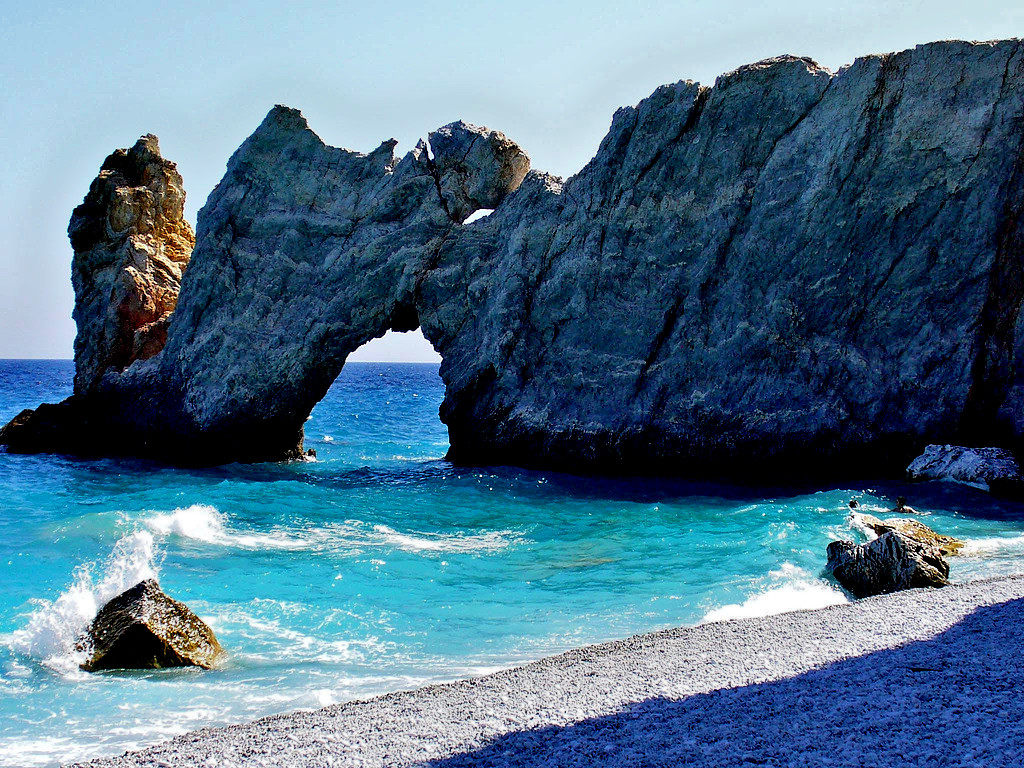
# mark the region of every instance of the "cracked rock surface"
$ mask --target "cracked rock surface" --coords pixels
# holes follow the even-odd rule
[[[196,666],[208,669],[213,667],[222,650],[212,630],[187,606],[165,594],[154,579],[141,582],[113,598],[103,606],[92,621],[80,643],[81,647],[89,651],[88,659],[81,665],[86,672],[114,669],[158,669],[171,667]]]
[[[873,596],[908,589],[947,586],[949,567],[937,542],[921,537],[911,537],[901,531],[894,529],[883,533],[873,540],[861,545],[845,540],[831,542],[828,546],[826,570],[831,573],[842,587],[858,598]]]
[[[143,454],[178,462],[276,459],[299,455],[302,423],[355,348],[388,330],[420,328],[441,355],[446,394],[442,409],[454,461],[620,472],[790,477],[833,471],[898,471],[929,442],[1016,448],[1024,431],[1021,301],[1024,296],[1024,48],[1018,40],[992,43],[940,42],[893,54],[867,56],[834,74],[805,58],[786,56],[739,68],[706,87],[689,81],[663,86],[635,107],[619,109],[593,161],[568,181],[530,170],[525,152],[500,133],[456,122],[439,130],[398,161],[390,141],[366,155],[325,146],[296,111],[278,106],[229,161],[227,172],[200,213],[197,241],[162,353],[105,377],[84,408],[52,409],[3,437],[11,449]],[[461,223],[479,207],[494,213],[470,224]]]
[[[985,490],[1019,495],[1024,487],[1024,480],[1017,460],[1010,451],[998,448],[968,448],[952,445],[928,445],[923,453],[907,467],[907,478],[912,481],[947,480],[966,484]]]

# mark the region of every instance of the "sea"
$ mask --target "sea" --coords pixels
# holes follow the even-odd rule
[[[222,725],[483,674],[581,646],[665,628],[827,606],[849,599],[823,572],[826,545],[835,538],[866,540],[847,506],[855,498],[863,510],[883,515],[904,494],[932,528],[967,541],[963,555],[949,559],[953,581],[1024,572],[1024,508],[962,485],[885,483],[868,479],[836,486],[759,488],[667,479],[589,477],[505,467],[461,468],[446,462],[447,432],[437,415],[444,389],[435,364],[349,363],[306,423],[306,445],[316,450],[316,460],[184,470],[145,461],[0,454],[0,766],[46,766],[138,749],[200,727]],[[169,595],[184,602],[212,627],[227,652],[217,669],[85,673],[75,643],[103,603],[145,578],[156,578]],[[57,402],[72,392],[71,361],[0,361],[0,423],[41,402]]]

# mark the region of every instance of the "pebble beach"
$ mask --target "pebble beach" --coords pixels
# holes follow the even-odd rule
[[[84,764],[97,768],[216,766],[503,766],[768,765],[772,766],[869,765],[988,766],[1016,765],[1024,740],[1024,702],[1016,689],[1024,668],[1024,577],[1005,577],[932,590],[913,590],[820,609],[679,628],[583,648],[487,676],[221,728],[199,730],[146,750]]]

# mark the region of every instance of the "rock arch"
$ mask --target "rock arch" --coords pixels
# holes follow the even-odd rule
[[[803,57],[778,57],[725,74],[710,88],[687,81],[661,87],[635,107],[620,109],[593,161],[567,181],[530,170],[521,148],[497,133],[455,122],[397,161],[390,141],[366,155],[324,146],[295,111],[278,106],[234,155],[200,216],[196,243],[161,354],[108,370],[90,391],[18,419],[0,437],[11,449],[143,454],[181,462],[273,459],[299,453],[302,421],[356,347],[391,328],[420,327],[441,355],[446,394],[442,410],[456,461],[680,474],[807,475],[842,461],[849,472],[899,469],[925,443],[957,440],[1016,448],[1024,435],[1024,377],[1021,311],[1024,288],[1024,44],[943,42],[860,60],[834,74]],[[495,212],[467,226],[461,222],[479,207]]]
[[[419,329],[418,292],[423,275],[437,264],[440,247],[465,218],[479,208],[493,208],[521,183],[530,165],[526,153],[500,133],[458,122],[441,128],[399,160],[392,139],[367,155],[323,144],[297,110],[277,106],[231,158],[225,175],[200,212],[196,243],[159,354],[127,358],[107,340],[136,330],[122,327],[104,336],[112,322],[105,306],[80,312],[76,366],[90,372],[69,402],[37,411],[33,418],[52,448],[75,453],[122,453],[147,455],[182,463],[216,463],[297,457],[302,450],[302,424],[337,376],[350,352],[390,330],[405,331]],[[97,305],[126,274],[154,272],[161,255],[140,245],[126,254],[121,241],[138,242],[148,212],[172,206],[180,221],[182,199],[168,200],[181,186],[173,165],[159,158],[155,137],[147,137],[128,153],[154,152],[174,183],[156,189],[149,178],[101,175],[107,194],[77,212],[72,229],[107,232],[76,250],[76,274],[85,273],[100,251],[113,266],[104,265],[106,284],[78,294],[78,306]],[[118,200],[140,198],[149,204],[128,229],[112,231]],[[29,442],[13,447],[31,449],[38,438],[23,431]],[[103,168],[126,153],[119,149]]]
[[[186,275],[157,374],[181,392],[180,410],[189,430],[228,436],[232,442],[268,446],[270,456],[279,456],[285,444],[298,451],[302,423],[336,378],[349,354],[367,341],[389,331],[419,328],[418,291],[423,275],[435,265],[443,241],[478,207],[495,207],[526,176],[529,160],[519,147],[499,133],[458,122],[437,130],[400,160],[393,155],[393,139],[366,155],[324,145],[297,111],[277,106],[230,160],[227,172],[201,212],[195,255]]]

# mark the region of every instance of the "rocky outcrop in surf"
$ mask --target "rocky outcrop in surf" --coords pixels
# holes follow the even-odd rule
[[[973,448],[951,445],[928,445],[923,453],[907,467],[907,479],[914,481],[943,480],[958,482],[1001,495],[1024,498],[1024,477],[1021,473],[1019,464],[1011,451],[1000,448]]]
[[[827,546],[827,569],[841,586],[856,597],[860,598],[914,588],[947,586],[949,567],[938,548],[890,530],[870,542],[859,546],[849,541],[834,541]]]
[[[197,666],[208,669],[214,665],[222,650],[212,630],[185,605],[167,596],[153,579],[143,581],[117,596],[104,605],[91,623],[80,645],[89,652],[87,660],[81,665],[86,672],[114,669],[155,669],[186,666]]]
[[[893,531],[897,532],[906,538],[937,549],[945,556],[957,554],[963,547],[963,542],[955,538],[938,533],[919,521],[912,518],[888,518],[883,520],[869,514],[859,514],[854,516],[857,523],[873,532],[877,537]]]
[[[782,57],[739,68],[706,87],[687,81],[661,87],[637,106],[619,110],[593,161],[568,181],[530,170],[524,151],[500,133],[459,123],[439,129],[399,161],[392,141],[365,155],[324,145],[296,111],[278,106],[229,161],[227,171],[200,214],[196,245],[161,354],[105,375],[87,405],[54,407],[4,435],[11,449],[142,454],[179,462],[279,459],[300,455],[303,422],[355,348],[386,331],[419,328],[441,354],[446,393],[440,416],[449,427],[452,460],[622,472],[794,476],[830,471],[899,470],[929,442],[1017,446],[1024,435],[1024,335],[1019,321],[1024,289],[1024,45],[946,42],[860,59],[835,74],[804,58]],[[470,212],[493,207],[492,215],[465,225]]]

